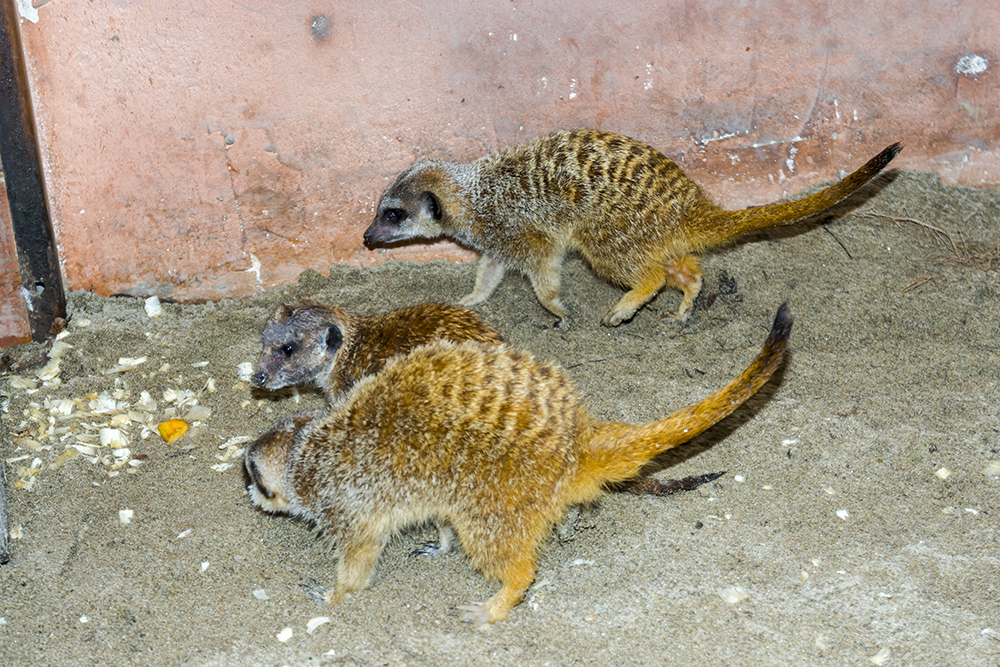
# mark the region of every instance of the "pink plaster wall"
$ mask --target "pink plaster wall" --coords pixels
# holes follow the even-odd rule
[[[387,179],[418,156],[468,159],[555,129],[582,126],[621,132],[649,142],[679,162],[721,202],[733,208],[764,202],[834,178],[897,139],[907,144],[895,166],[937,170],[946,182],[979,185],[1000,184],[998,143],[1000,4],[993,0],[917,3],[900,0],[821,2],[814,0],[664,2],[479,0],[465,3],[184,0],[52,0],[40,7],[38,23],[21,21],[51,205],[67,287],[191,298],[239,296],[293,279],[306,267],[326,272],[333,263],[373,264],[389,258],[472,257],[447,243],[388,251],[367,251],[360,240]],[[971,56],[986,59],[985,71],[960,74],[955,68]],[[311,26],[315,16],[326,17],[326,34],[317,35]]]

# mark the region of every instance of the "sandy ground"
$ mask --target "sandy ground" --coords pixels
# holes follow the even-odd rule
[[[661,462],[663,479],[726,470],[726,475],[700,489],[663,498],[610,494],[566,523],[541,554],[536,582],[509,620],[483,631],[459,622],[455,606],[488,598],[495,590],[459,553],[420,559],[406,556],[415,543],[435,536],[427,527],[401,535],[383,552],[372,587],[337,608],[322,608],[313,592],[333,583],[333,562],[304,523],[255,511],[246,496],[239,456],[228,469],[222,459],[284,414],[323,404],[318,394],[257,394],[238,378],[237,365],[256,358],[263,320],[276,303],[307,295],[352,309],[377,312],[425,301],[453,302],[472,288],[473,265],[392,263],[370,270],[340,268],[246,300],[203,305],[166,305],[159,319],[148,319],[140,300],[70,295],[71,320],[56,385],[33,388],[34,368],[4,379],[3,449],[11,489],[12,560],[0,569],[0,661],[4,664],[207,664],[432,665],[437,664],[1000,665],[1000,560],[997,513],[1000,496],[1000,306],[1000,192],[945,188],[930,174],[896,173],[871,186],[823,228],[814,223],[748,241],[705,257],[706,289],[691,323],[682,327],[670,320],[680,295],[666,290],[629,324],[610,331],[598,319],[620,293],[573,259],[565,268],[564,295],[574,314],[569,331],[557,331],[521,276],[509,276],[479,311],[513,343],[568,368],[595,415],[608,420],[649,421],[697,400],[734,378],[756,354],[779,304],[787,300],[796,319],[787,366],[748,406]],[[187,413],[193,398],[212,413],[181,440],[168,445],[137,422]],[[112,423],[127,442],[101,448],[97,428]],[[40,350],[24,345],[4,361],[17,369]],[[148,359],[134,369],[106,374],[123,357]],[[88,445],[94,452],[66,460],[66,447]],[[331,620],[307,635],[307,621],[320,615]]]

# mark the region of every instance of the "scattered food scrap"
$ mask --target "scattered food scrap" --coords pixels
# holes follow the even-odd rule
[[[181,419],[171,419],[158,424],[157,429],[162,439],[168,444],[174,442],[186,434],[189,429],[189,423]]]
[[[739,586],[730,586],[718,590],[717,593],[724,601],[732,605],[737,604],[749,598],[750,596],[749,592],[744,588]]]
[[[331,621],[330,617],[326,616],[320,616],[310,619],[307,623],[307,634],[313,634],[318,627]]]

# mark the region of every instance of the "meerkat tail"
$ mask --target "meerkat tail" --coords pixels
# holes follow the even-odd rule
[[[768,338],[759,354],[746,370],[724,388],[712,394],[699,403],[680,410],[661,420],[641,425],[618,423],[594,424],[583,438],[581,463],[584,478],[592,478],[603,484],[618,482],[634,477],[649,459],[698,435],[731,413],[761,388],[782,363],[793,320],[785,303],[778,310]]]
[[[733,237],[761,229],[790,224],[826,210],[849,196],[879,174],[903,148],[902,144],[897,142],[886,148],[861,167],[836,183],[814,194],[794,201],[749,208],[737,211],[718,210],[718,214],[724,224],[723,229],[727,229]]]

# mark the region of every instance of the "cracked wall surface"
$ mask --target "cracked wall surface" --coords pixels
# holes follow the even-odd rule
[[[851,170],[889,143],[900,140],[907,146],[893,166],[936,170],[946,182],[986,187],[1000,182],[997,67],[1000,6],[991,0],[953,3],[866,2],[636,3],[584,0],[546,2],[382,3],[179,0],[172,2],[97,0],[42,4],[36,22],[21,21],[51,207],[67,287],[188,299],[236,297],[293,280],[306,267],[325,272],[335,263],[372,264],[391,258],[465,260],[475,255],[446,242],[372,252],[360,240],[387,179],[418,157],[470,159],[549,131],[581,126],[625,133],[660,148],[724,205],[736,208],[785,197]]]

